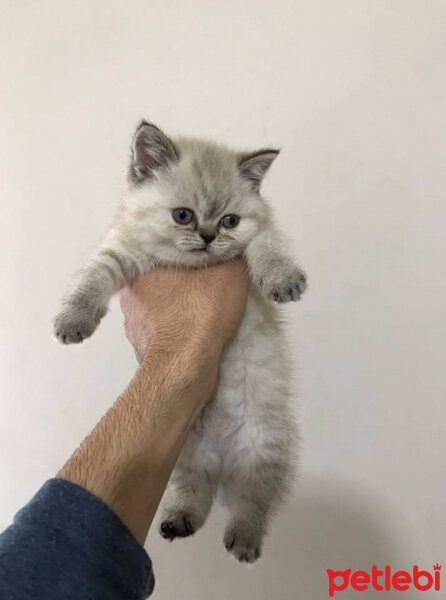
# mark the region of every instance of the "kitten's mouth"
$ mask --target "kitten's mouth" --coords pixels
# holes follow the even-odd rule
[[[197,254],[200,254],[207,253],[208,250],[206,246],[203,247],[189,250],[189,252]]]

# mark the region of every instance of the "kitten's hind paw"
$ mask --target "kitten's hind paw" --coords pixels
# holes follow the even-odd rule
[[[286,302],[299,300],[301,296],[305,291],[307,287],[307,277],[305,273],[298,268],[296,267],[284,272],[280,270],[264,281],[262,286],[265,294],[269,299],[279,303],[286,303]]]
[[[192,514],[179,511],[180,512],[173,513],[161,522],[159,530],[162,537],[171,541],[177,537],[187,537],[193,535],[199,526]]]
[[[97,327],[105,311],[88,309],[72,305],[66,305],[56,317],[54,321],[54,332],[56,337],[61,343],[66,344],[80,343],[85,339],[91,336]]]
[[[235,558],[241,562],[254,563],[261,555],[261,551],[263,535],[254,531],[248,526],[246,526],[242,523],[237,523],[227,529],[224,536],[224,544],[226,549],[229,553],[233,554]]]

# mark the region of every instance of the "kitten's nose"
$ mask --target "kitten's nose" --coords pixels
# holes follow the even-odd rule
[[[207,245],[211,243],[215,238],[216,236],[207,232],[200,232],[200,235],[206,244]]]

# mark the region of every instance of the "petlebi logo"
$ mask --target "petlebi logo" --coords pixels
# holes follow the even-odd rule
[[[336,592],[341,592],[349,587],[359,591],[365,591],[369,589],[374,589],[380,591],[389,591],[393,590],[404,591],[414,588],[420,591],[425,591],[433,589],[440,592],[440,577],[442,565],[436,563],[433,567],[433,571],[420,570],[419,565],[414,565],[411,571],[397,571],[393,573],[391,567],[387,564],[382,571],[375,564],[372,568],[370,573],[363,571],[352,572],[352,568],[344,571],[334,571],[327,568],[328,580],[328,586],[329,596],[333,597]]]

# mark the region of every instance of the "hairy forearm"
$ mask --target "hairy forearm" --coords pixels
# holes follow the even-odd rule
[[[201,270],[183,271],[159,269],[136,281],[121,294],[121,304],[125,317],[125,330],[142,363],[128,387],[57,475],[85,488],[102,500],[117,513],[139,541],[143,542],[180,451],[193,422],[215,389],[219,360],[224,348],[231,340],[243,315],[247,298],[248,284],[243,262],[237,261]]]
[[[169,344],[151,348],[128,387],[59,473],[58,477],[66,479],[85,488],[105,502],[117,513],[139,541],[143,543],[170,475],[191,425],[215,388],[220,350],[217,346],[211,348],[195,341],[189,341],[176,345]]]

